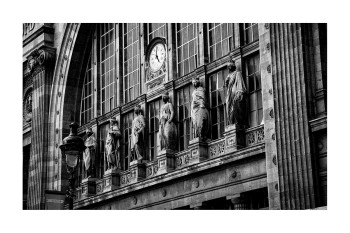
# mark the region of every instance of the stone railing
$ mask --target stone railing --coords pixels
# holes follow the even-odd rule
[[[220,156],[225,154],[225,138],[223,138],[218,140],[212,141],[210,142],[208,146],[209,150],[208,151],[209,155],[208,153],[209,158],[219,157]]]
[[[255,145],[259,143],[265,142],[264,141],[264,125],[260,125],[258,126],[246,129],[245,133],[246,139],[245,137],[247,147]]]
[[[118,171],[107,173],[100,179],[89,179],[76,189],[76,201],[95,195],[107,192],[115,189],[121,187],[136,183],[142,180],[150,178],[199,163],[208,159],[220,157],[243,148],[252,146],[264,143],[264,125],[260,125],[258,126],[246,129],[228,127],[224,137],[219,139],[207,142],[203,142],[197,138],[191,141],[188,149],[177,153],[173,152],[160,153],[155,161],[143,163],[138,162],[130,165],[130,169],[126,171]]]
[[[146,165],[146,178],[148,178],[156,176],[158,172],[159,168],[158,160],[154,160],[156,161],[148,162]]]
[[[191,150],[184,150],[186,151],[182,151],[176,154],[175,155],[175,169],[179,169],[187,166],[191,164],[192,164],[191,161],[192,157],[190,151]]]

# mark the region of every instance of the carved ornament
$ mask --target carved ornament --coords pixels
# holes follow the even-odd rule
[[[53,50],[45,49],[35,49],[27,58],[28,62],[27,63],[27,74],[32,74],[34,71],[43,69],[45,67],[52,65],[54,60],[54,52]]]
[[[32,94],[33,90],[31,86],[26,92],[24,96],[23,103],[23,115],[24,119],[26,122],[30,122],[32,118]]]

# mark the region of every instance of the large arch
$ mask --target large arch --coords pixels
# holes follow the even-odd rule
[[[74,120],[79,122],[80,104],[84,76],[82,72],[87,62],[86,55],[91,37],[91,31],[94,24],[66,24],[65,26],[63,39],[56,61],[52,85],[49,118],[50,129],[49,132],[49,162],[47,167],[48,181],[47,189],[52,190],[63,190],[67,183],[68,176],[66,172],[65,163],[62,159],[61,153],[58,147],[61,143],[63,138],[69,134],[69,124]]]

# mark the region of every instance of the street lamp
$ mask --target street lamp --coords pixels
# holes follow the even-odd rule
[[[69,209],[73,209],[73,197],[75,196],[74,191],[75,176],[74,178],[75,169],[81,157],[83,152],[86,147],[85,147],[83,139],[77,135],[77,130],[79,126],[76,122],[74,122],[69,125],[70,129],[70,134],[66,137],[63,140],[63,144],[58,147],[61,149],[63,159],[65,157],[66,161],[67,171],[69,175],[68,184],[69,182],[69,187],[67,190],[67,194],[66,194],[69,200]]]

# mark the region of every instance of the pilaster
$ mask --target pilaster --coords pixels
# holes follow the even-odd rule
[[[158,159],[158,170],[157,175],[167,173],[175,169],[175,152],[172,150],[164,150],[160,151],[157,157]]]
[[[245,131],[244,127],[236,124],[232,124],[225,127],[224,138],[225,136],[225,153],[230,153],[238,150],[244,147],[245,145]]]
[[[50,166],[53,162],[53,158],[47,156],[49,143],[48,140],[48,121],[51,87],[53,76],[53,69],[55,54],[55,49],[43,46],[32,51],[27,58],[28,65],[27,66],[27,73],[31,76],[33,81],[32,94],[32,125],[31,142],[32,142],[29,168],[28,209],[45,209],[45,190],[47,186],[47,182],[52,178],[50,172],[48,172]]]
[[[269,209],[281,209],[280,196],[279,171],[277,162],[279,159],[277,155],[276,133],[275,116],[275,109],[274,102],[275,94],[273,86],[272,74],[271,70],[272,62],[271,52],[270,25],[268,24],[259,24],[258,27],[259,32],[260,56],[260,67],[262,88],[262,103],[264,111],[263,113],[264,129],[264,135],[265,139],[267,182],[269,202]]]
[[[281,209],[309,209],[315,207],[315,199],[312,160],[311,157],[309,123],[307,106],[306,81],[308,77],[307,70],[307,64],[305,58],[305,47],[304,43],[310,39],[302,28],[302,24],[259,24],[260,48],[262,56],[261,63],[261,67],[262,83],[268,83],[269,87],[262,87],[264,107],[265,135],[266,147],[266,156],[268,175],[268,180],[269,197],[275,181],[275,192],[279,192]],[[279,174],[279,183],[274,176],[268,174]],[[278,168],[278,173],[268,171],[272,169],[277,170]],[[270,202],[270,208],[276,205]],[[267,54],[271,54],[271,60],[269,59]],[[271,200],[278,200],[277,196]],[[270,88],[271,84],[271,80],[273,88]],[[266,50],[270,47],[270,51]]]

